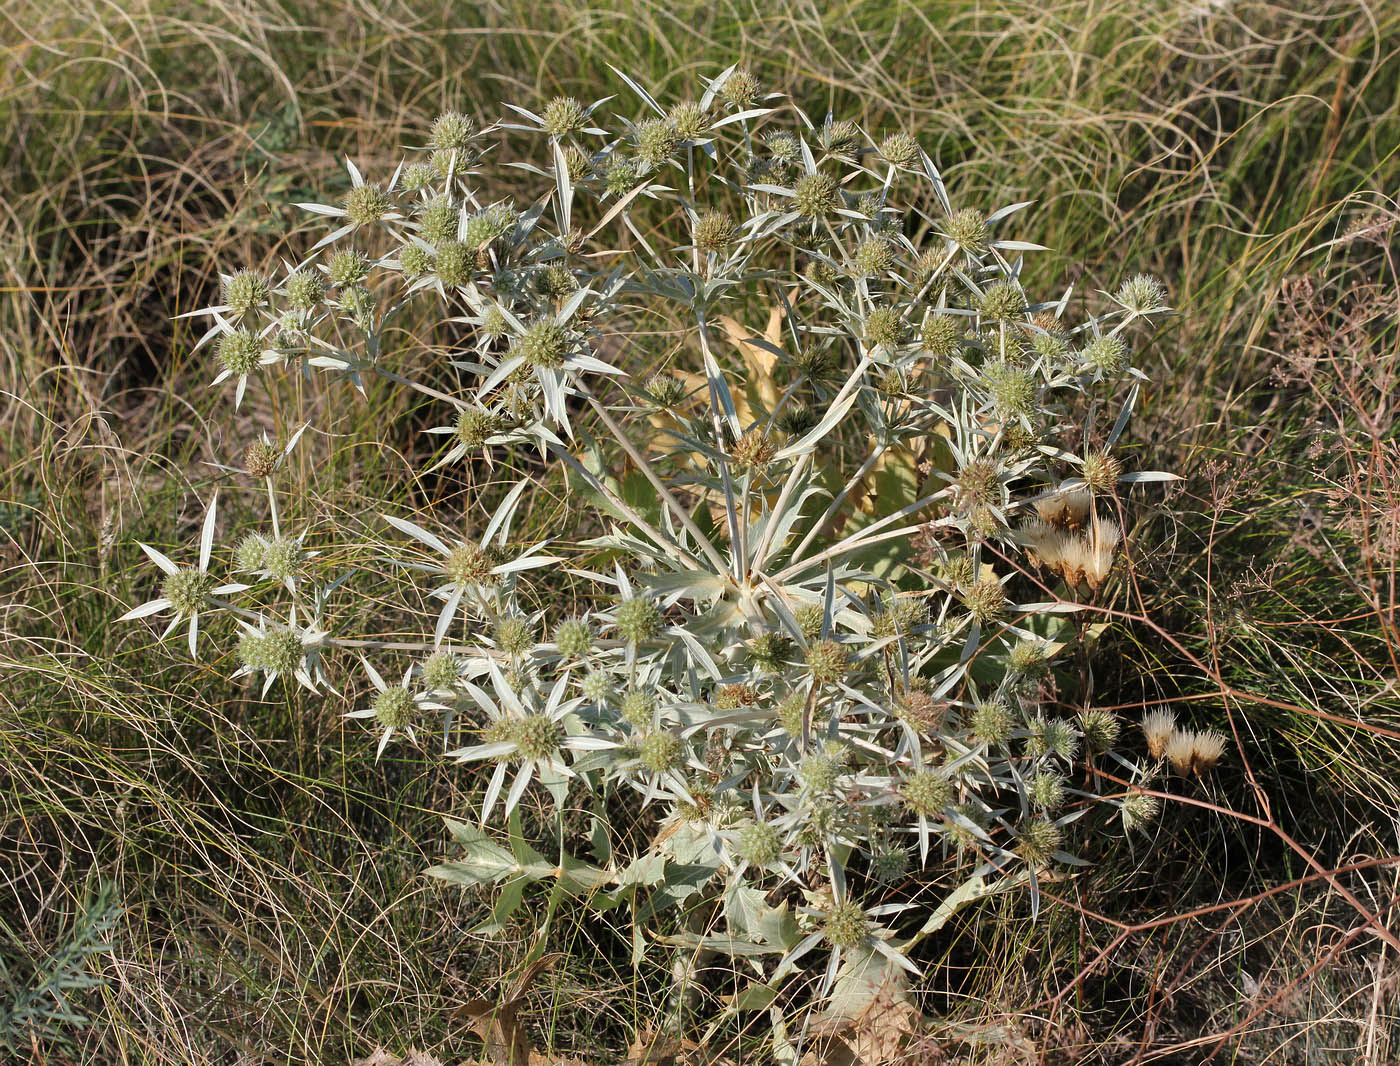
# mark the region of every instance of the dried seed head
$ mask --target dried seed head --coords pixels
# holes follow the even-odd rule
[[[1219,732],[1207,731],[1194,733],[1191,760],[1191,769],[1193,774],[1199,775],[1213,769],[1223,755],[1227,739]]]
[[[760,700],[760,694],[755,686],[745,683],[736,683],[720,686],[715,694],[715,705],[718,710],[731,710],[755,705]]]
[[[372,708],[379,723],[385,727],[403,728],[411,724],[416,716],[418,708],[411,692],[405,688],[396,686],[377,693],[373,700]]]
[[[977,209],[967,208],[954,213],[945,221],[943,232],[946,237],[961,250],[972,255],[983,255],[987,250],[987,226],[985,217]]]
[[[251,443],[245,451],[244,462],[245,470],[249,476],[262,478],[271,476],[275,472],[282,457],[281,450],[274,444],[260,440]]]
[[[795,210],[804,217],[818,220],[827,218],[841,206],[841,196],[835,179],[826,174],[818,172],[803,176],[795,185],[793,201]]]
[[[460,112],[448,111],[438,115],[431,128],[429,141],[432,148],[440,150],[466,149],[476,132],[476,124],[474,120]]]
[[[1196,734],[1190,731],[1173,730],[1166,740],[1164,749],[1166,757],[1179,775],[1186,776],[1191,772],[1194,758]]]
[[[741,470],[750,469],[761,473],[773,461],[778,448],[764,433],[761,428],[755,427],[747,432],[730,447],[730,461],[733,466]]]
[[[622,600],[616,611],[616,626],[619,637],[634,644],[649,640],[659,631],[662,621],[660,609],[651,601],[641,595]]]
[[[1018,835],[1016,851],[1030,866],[1038,868],[1049,864],[1062,843],[1063,837],[1061,828],[1045,818],[1035,818],[1021,825]]]
[[[644,738],[640,746],[639,759],[643,767],[651,772],[661,774],[678,768],[685,763],[684,745],[680,738],[668,732],[656,732]]]
[[[806,659],[809,671],[815,683],[820,686],[838,681],[845,676],[849,667],[849,651],[837,641],[825,640],[810,646],[807,650]]]
[[[945,360],[959,354],[965,330],[963,322],[956,316],[944,313],[937,313],[928,317],[923,324],[920,335],[921,348],[924,352],[937,359]]]
[[[1083,526],[1088,517],[1092,502],[1092,495],[1085,486],[1058,491],[1035,502],[1035,508],[1039,517],[1046,523],[1071,530],[1078,530]]]
[[[926,691],[915,688],[904,691],[900,694],[892,709],[895,717],[907,723],[919,733],[932,733],[942,725],[947,709],[947,704],[937,700]]]
[[[737,228],[732,217],[726,212],[709,212],[699,217],[694,224],[692,238],[694,245],[702,251],[720,251],[732,245],[737,237]]]
[[[232,332],[223,334],[219,340],[217,353],[220,364],[233,376],[244,376],[252,373],[262,364],[263,344],[261,338],[247,330],[239,329]]]
[[[552,137],[562,137],[583,129],[587,122],[587,117],[584,107],[573,97],[556,96],[546,105],[543,115],[543,128]]]
[[[346,196],[344,203],[346,215],[349,221],[357,226],[365,226],[377,223],[389,212],[392,205],[388,195],[376,185],[367,183],[352,188]]]
[[[782,836],[777,828],[767,823],[757,822],[747,826],[740,832],[737,843],[737,850],[742,860],[759,867],[765,867],[776,863],[782,854]]]
[[[1141,727],[1149,753],[1153,759],[1161,759],[1165,753],[1168,740],[1175,730],[1176,718],[1175,713],[1168,709],[1158,709],[1146,714],[1142,720]]]

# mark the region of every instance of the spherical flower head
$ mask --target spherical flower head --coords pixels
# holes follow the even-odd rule
[[[422,163],[412,163],[403,170],[400,181],[400,186],[407,192],[411,194],[422,192],[433,184],[434,178],[434,171],[430,165]]]
[[[824,219],[832,215],[841,205],[841,196],[836,180],[827,174],[819,172],[806,175],[795,183],[793,202],[795,210],[804,217],[816,220]]]
[[[804,639],[808,641],[815,641],[821,634],[824,615],[823,607],[819,604],[807,604],[797,609],[794,615],[800,631]]]
[[[451,652],[443,650],[432,653],[421,665],[421,675],[427,688],[434,691],[448,690],[456,686],[460,679],[462,661],[460,657]]]
[[[535,280],[537,287],[542,294],[555,299],[562,299],[579,288],[579,282],[570,269],[566,266],[556,263],[546,267],[536,275]]]
[[[931,770],[920,770],[906,778],[899,787],[899,793],[905,805],[915,813],[925,818],[939,815],[952,799],[952,784],[949,778],[940,772]]]
[[[803,274],[804,278],[814,285],[831,288],[836,284],[839,279],[835,267],[830,263],[824,260],[812,260],[804,269]],[[812,351],[819,351],[817,348]]]
[[[261,535],[254,532],[243,537],[235,548],[234,561],[235,568],[240,571],[249,572],[259,571],[263,569],[267,540]]]
[[[634,644],[651,639],[660,629],[662,618],[659,608],[650,600],[642,596],[636,596],[622,600],[616,611],[616,628],[620,638]]]
[[[679,146],[680,138],[675,126],[668,120],[659,118],[645,120],[637,126],[635,133],[637,153],[641,161],[654,168],[660,166],[673,156]]]
[[[606,672],[596,669],[591,669],[583,678],[580,683],[580,691],[586,699],[595,704],[602,704],[606,702],[612,693],[612,679]]]
[[[580,619],[571,619],[563,622],[555,629],[554,641],[561,655],[570,659],[582,659],[592,650],[595,636],[592,626]]]
[[[818,420],[812,409],[802,402],[793,400],[783,407],[775,420],[775,424],[780,431],[791,437],[799,437],[805,434],[817,424]]]
[[[907,723],[917,731],[927,733],[934,731],[942,724],[946,710],[946,705],[933,697],[930,693],[921,688],[911,688],[901,693],[892,708],[895,717]]]
[[[1023,823],[1017,835],[1016,851],[1031,867],[1039,868],[1049,864],[1062,843],[1063,835],[1059,826],[1044,818],[1036,818]]]
[[[263,547],[261,569],[271,577],[279,581],[294,577],[301,571],[304,557],[300,546],[294,539],[283,537],[275,537],[265,540]]]
[[[462,149],[440,149],[433,152],[430,158],[430,165],[435,176],[440,179],[447,179],[451,173],[460,176],[466,161],[466,151]]]
[[[834,788],[843,770],[843,760],[824,751],[811,754],[804,758],[798,767],[798,778],[806,790],[813,792],[829,792]]]
[[[954,591],[965,592],[976,581],[976,569],[971,556],[965,552],[954,552],[945,558],[939,559],[935,567],[935,572],[939,579]]]
[[[1108,711],[1094,709],[1081,712],[1079,716],[1079,723],[1088,752],[1095,755],[1106,753],[1116,744],[1120,733],[1120,724],[1118,718]]]
[[[764,137],[764,145],[771,160],[778,165],[785,167],[796,163],[801,153],[799,140],[792,133],[785,131],[776,131]]]
[[[1008,610],[1008,603],[1002,583],[994,577],[986,577],[978,580],[964,593],[966,606],[974,618],[981,624],[986,624],[1001,618]]]
[[[656,707],[655,700],[651,694],[642,690],[630,689],[621,699],[619,708],[622,719],[636,729],[649,729],[653,724]]]
[[[834,683],[844,678],[848,671],[850,663],[849,651],[844,645],[832,640],[824,640],[809,646],[806,655],[807,666],[815,684],[819,686]]]
[[[920,345],[922,350],[933,358],[947,360],[960,353],[962,339],[966,331],[964,325],[958,316],[944,313],[937,313],[928,317],[923,324],[920,334]]]
[[[476,408],[467,408],[459,412],[456,423],[455,434],[459,442],[470,451],[477,451],[485,447],[487,441],[501,430],[501,419],[496,413]]]
[[[434,199],[424,206],[418,220],[419,234],[423,239],[435,245],[456,239],[460,220],[460,211],[450,198],[443,196]]]
[[[516,745],[519,758],[526,760],[550,759],[557,754],[562,740],[562,728],[558,722],[543,714],[535,714],[511,721],[510,738]]]
[[[621,158],[613,161],[608,168],[604,177],[604,182],[606,190],[615,197],[620,197],[631,191],[639,180],[639,173],[636,163],[629,159]]]
[[[259,275],[250,271],[238,271],[224,281],[222,287],[222,303],[227,306],[234,317],[242,317],[268,302],[271,290],[267,281]]]
[[[904,335],[904,324],[901,312],[897,307],[882,306],[874,308],[868,313],[864,325],[864,339],[870,345],[893,349],[899,345]]]
[[[987,287],[978,301],[978,311],[983,318],[1000,323],[1017,321],[1023,316],[1027,308],[1025,296],[1015,283],[1008,281],[1001,281]]]
[[[1010,650],[1008,657],[1008,667],[1012,673],[1027,678],[1037,678],[1043,675],[1048,668],[1048,657],[1044,643],[1033,639],[1019,640]]]
[[[357,285],[346,289],[342,292],[339,304],[340,309],[350,315],[358,323],[362,325],[369,323],[373,318],[374,304],[373,296],[367,287]]]
[[[494,637],[497,648],[517,657],[523,655],[533,646],[535,637],[532,627],[524,618],[508,617],[498,621],[495,627]]]
[[[1130,832],[1136,829],[1144,829],[1156,820],[1160,812],[1160,802],[1157,797],[1143,793],[1133,793],[1123,798],[1121,805],[1121,818],[1124,829]]]
[[[1079,749],[1079,735],[1070,723],[1060,718],[1050,719],[1038,714],[1029,724],[1026,745],[1027,754],[1036,758],[1053,755],[1068,763],[1073,760]]]
[[[593,168],[593,158],[591,154],[572,142],[564,148],[563,153],[566,167],[569,174],[576,184],[580,179],[586,179],[591,175]]]
[[[267,672],[285,675],[295,673],[304,663],[306,650],[299,635],[288,629],[274,629],[259,638],[260,647],[257,655],[261,661],[261,668]]]
[[[761,472],[772,462],[777,452],[777,447],[764,433],[760,428],[756,427],[746,433],[731,446],[729,459],[732,465],[741,470],[751,469]]]
[[[439,245],[435,259],[435,271],[440,280],[449,287],[464,285],[470,280],[476,257],[473,249],[458,241],[448,241]]]
[[[557,368],[563,365],[569,346],[569,335],[566,328],[553,319],[541,319],[527,326],[524,332],[513,340],[510,349],[510,354],[522,357],[527,365],[539,368]]]
[[[578,100],[572,97],[556,96],[546,106],[543,113],[543,129],[552,137],[562,137],[582,130],[587,122],[587,115],[584,108]]]
[[[1128,350],[1126,344],[1121,338],[1114,336],[1102,336],[1090,342],[1080,353],[1080,359],[1092,369],[1107,374],[1117,374],[1127,366]]]
[[[757,822],[747,826],[740,832],[737,843],[738,854],[745,861],[757,867],[765,867],[775,864],[782,855],[782,836],[777,828],[767,823]]]
[[[288,277],[283,287],[286,301],[291,308],[298,311],[308,312],[315,309],[324,296],[324,282],[318,273],[308,270],[299,270]]]
[[[720,88],[719,95],[724,102],[736,110],[745,110],[754,106],[761,94],[761,87],[757,78],[747,69],[741,68],[733,71]]]
[[[897,880],[909,872],[910,864],[909,854],[906,849],[892,845],[882,845],[875,848],[870,855],[869,864],[870,875],[877,881],[887,883]]]
[[[1150,275],[1139,273],[1123,283],[1113,296],[1114,300],[1134,315],[1141,316],[1170,310],[1167,290],[1160,280]]]
[[[862,907],[858,903],[847,901],[834,905],[824,916],[822,930],[824,937],[832,946],[843,949],[853,949],[862,945],[869,935],[870,925]]]
[[[497,339],[506,335],[509,331],[509,324],[504,314],[499,307],[491,305],[482,313],[480,328],[483,335],[490,339]]]
[[[1002,503],[1001,465],[991,457],[981,456],[970,459],[962,465],[952,486],[954,501],[961,511],[970,511],[977,507],[987,507]]]
[[[244,469],[250,477],[269,477],[274,473],[282,456],[281,450],[274,444],[260,440],[251,443],[245,451],[244,460]]]
[[[466,149],[476,131],[476,121],[461,113],[454,111],[448,111],[438,115],[431,128],[429,143],[432,148],[440,150]]]
[[[408,726],[416,716],[418,708],[411,692],[406,688],[394,686],[377,693],[374,698],[372,706],[377,721],[385,727],[400,728]]]
[[[674,106],[668,116],[680,137],[685,140],[698,140],[707,133],[710,125],[704,111],[696,101],[685,101]]]
[[[1104,494],[1111,493],[1122,475],[1122,463],[1108,451],[1097,451],[1085,456],[1081,472],[1086,483],[1093,492]]]
[[[378,185],[366,183],[352,188],[347,195],[344,202],[346,216],[349,221],[357,226],[367,226],[377,223],[390,211],[391,202],[387,194]]]
[[[1157,709],[1146,714],[1142,720],[1141,727],[1148,750],[1152,758],[1161,759],[1165,753],[1167,742],[1175,730],[1176,722],[1175,713],[1168,709]]]
[[[685,762],[684,745],[680,738],[668,732],[656,732],[645,737],[640,745],[639,760],[642,766],[650,772],[660,774],[679,768]]]
[[[732,217],[727,212],[708,212],[697,219],[693,226],[692,238],[694,245],[702,251],[717,252],[729,247],[734,243],[737,237],[737,228]]]
[[[444,571],[457,587],[463,587],[494,583],[495,577],[492,570],[495,564],[489,554],[477,545],[470,543],[462,543],[453,549],[444,562]]]
[[[413,280],[433,271],[435,263],[435,257],[433,253],[419,244],[409,241],[404,244],[400,250],[398,258],[402,272],[407,279]]]
[[[1030,341],[1031,347],[1038,357],[1048,366],[1053,368],[1060,366],[1069,360],[1072,353],[1069,343],[1064,337],[1050,333],[1037,333],[1031,335]]]
[[[1030,802],[1036,808],[1047,811],[1056,811],[1063,805],[1065,797],[1065,779],[1063,775],[1053,770],[1044,770],[1031,777],[1027,791]]]
[[[792,648],[792,640],[783,634],[775,632],[764,632],[750,641],[748,650],[751,660],[761,669],[768,672],[779,672]]]
[[[981,212],[971,207],[954,213],[944,222],[944,235],[959,248],[970,255],[983,255],[987,250],[987,222]]]
[[[894,251],[890,241],[880,235],[863,241],[857,248],[851,260],[852,272],[855,276],[871,277],[883,276],[891,270],[894,262]]]
[[[817,142],[823,150],[833,155],[846,157],[853,156],[860,143],[860,131],[856,124],[849,120],[833,120],[825,123],[818,133]]]
[[[1036,379],[1031,372],[1010,362],[994,361],[983,367],[983,379],[999,416],[1011,418],[1023,418],[1031,416],[1035,411]]]
[[[909,168],[918,163],[920,158],[920,146],[914,137],[904,131],[897,131],[886,136],[879,146],[881,156],[896,167]]]
[[[207,597],[215,585],[213,576],[193,568],[182,568],[164,578],[161,589],[161,596],[170,602],[176,613],[180,615],[192,615],[198,613],[205,606]]]
[[[218,344],[217,355],[222,368],[235,377],[251,374],[262,364],[263,344],[261,338],[247,330],[239,329],[222,335]]]
[[[779,724],[788,735],[795,738],[801,735],[807,702],[807,695],[800,690],[792,690],[783,697],[776,709]]]
[[[997,700],[978,703],[973,709],[969,723],[972,734],[978,743],[989,745],[1003,745],[1009,741],[1015,723],[1007,704]]]
[[[684,383],[670,374],[659,372],[646,381],[645,391],[650,400],[661,410],[673,410],[686,398],[686,388]]]
[[[357,250],[349,248],[341,248],[332,253],[327,263],[328,278],[335,287],[348,287],[358,285],[368,277],[369,263],[365,256]]]
[[[736,683],[719,686],[714,695],[715,707],[720,710],[731,710],[755,705],[760,700],[760,693],[753,685],[746,683]]]

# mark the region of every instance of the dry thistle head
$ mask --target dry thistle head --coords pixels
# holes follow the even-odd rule
[[[1165,754],[1175,771],[1185,777],[1191,772],[1195,754],[1196,734],[1188,730],[1174,730],[1166,739]]]
[[[1175,730],[1176,720],[1175,712],[1163,708],[1147,713],[1142,720],[1141,727],[1150,755],[1155,759],[1161,759],[1165,753],[1168,740]]]
[[[1035,502],[1035,509],[1040,518],[1046,522],[1076,532],[1082,527],[1088,517],[1092,502],[1092,495],[1088,488],[1083,486],[1069,489],[1063,489]]]
[[[1192,773],[1198,776],[1213,769],[1223,755],[1226,745],[1226,738],[1221,733],[1213,731],[1193,733],[1190,767]]]

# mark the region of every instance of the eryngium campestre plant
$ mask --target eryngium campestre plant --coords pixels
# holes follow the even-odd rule
[[[281,528],[287,514],[309,529],[329,529],[354,501],[317,513],[286,471],[291,446],[229,477],[267,498],[267,526],[228,532],[255,584],[221,584],[208,571],[212,507],[198,569],[182,570],[151,548],[167,587],[133,616],[169,611],[180,625],[231,611],[244,627],[243,670],[321,690],[338,677],[379,742],[437,743],[483,785],[478,824],[452,823],[465,854],[432,872],[471,885],[517,876],[565,879],[582,906],[626,904],[654,924],[668,907],[698,908],[710,934],[667,938],[683,954],[738,944],[748,960],[774,957],[773,983],[808,970],[822,975],[819,996],[853,964],[912,969],[923,919],[892,900],[904,873],[946,866],[986,885],[1030,884],[1092,833],[1142,825],[1156,810],[1139,791],[1100,797],[1096,759],[1143,786],[1160,770],[1166,730],[1149,729],[1142,767],[1117,747],[1118,720],[1051,701],[1057,654],[1078,635],[1065,617],[1113,583],[1119,540],[1094,557],[1093,580],[1065,581],[1029,553],[1119,522],[1134,484],[1167,476],[1126,472],[1114,450],[1142,381],[1132,356],[1165,304],[1159,283],[1133,276],[1109,299],[1027,293],[1024,256],[1038,248],[1003,233],[1017,209],[958,205],[923,147],[896,130],[875,147],[852,121],[814,122],[731,68],[668,110],[637,85],[632,103],[554,100],[485,128],[455,112],[438,117],[401,167],[371,184],[350,164],[351,193],[335,204],[302,205],[332,222],[305,258],[269,280],[234,269],[201,343],[221,377],[277,393],[276,411],[304,396],[306,378],[349,399],[375,377],[438,409],[436,468],[505,463],[513,451],[550,455],[604,512],[603,533],[573,546],[513,543],[526,483],[519,481],[477,526],[459,509],[382,515],[378,552],[402,563],[404,593],[394,633],[354,632],[352,619],[383,617],[384,587],[327,544],[300,551],[305,533]],[[584,793],[623,788],[665,813],[656,839],[627,839],[601,864],[502,864],[504,822],[532,788],[575,808]],[[536,194],[518,203],[493,198],[488,160],[503,136],[535,149]],[[411,357],[388,343],[407,313],[450,341],[442,358]],[[672,367],[633,364],[660,315],[684,341]],[[552,605],[542,567],[567,567],[585,592]],[[647,486],[624,496],[600,471],[626,466]],[[269,544],[297,544],[295,559],[264,561]],[[346,670],[350,654],[380,658],[384,669]],[[403,617],[419,617],[421,640],[404,640]],[[342,610],[360,589],[374,609]]]

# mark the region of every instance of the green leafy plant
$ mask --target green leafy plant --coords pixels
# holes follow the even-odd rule
[[[414,393],[441,414],[428,434],[445,439],[424,475],[535,454],[560,467],[593,514],[580,541],[515,542],[528,481],[522,474],[476,531],[452,507],[384,516],[376,552],[413,580],[398,609],[422,629],[416,642],[345,631],[332,609],[379,578],[287,530],[287,514],[312,519],[281,472],[307,425],[250,445],[244,471],[266,490],[268,526],[246,532],[231,555],[236,581],[210,574],[217,511],[210,500],[194,567],[141,545],[165,574],[160,594],[125,617],[169,613],[196,653],[202,617],[222,611],[238,620],[240,672],[321,692],[350,655],[360,655],[368,690],[356,711],[386,745],[441,733],[446,757],[483,774],[481,810],[448,824],[463,854],[430,872],[451,881],[500,889],[492,923],[504,923],[534,882],[552,882],[549,907],[629,908],[650,945],[693,961],[715,951],[735,957],[750,977],[730,1008],[770,1007],[775,1041],[787,1040],[784,1005],[899,984],[919,969],[913,949],[964,902],[1022,885],[1036,904],[1045,870],[1077,862],[1072,841],[1103,806],[1128,829],[1156,814],[1151,796],[1099,789],[1098,761],[1138,787],[1164,764],[1119,753],[1121,722],[1107,710],[1059,717],[1050,698],[1057,662],[1093,635],[1076,617],[1115,578],[1130,487],[1171,475],[1126,471],[1116,450],[1144,379],[1134,354],[1168,307],[1161,283],[1140,275],[1097,297],[1036,299],[1022,286],[1025,256],[1041,249],[1003,232],[1026,202],[991,211],[957,205],[927,152],[900,131],[877,140],[830,114],[819,123],[733,67],[669,108],[623,74],[636,100],[554,101],[486,127],[450,112],[390,175],[373,182],[348,162],[350,189],[338,204],[302,204],[332,224],[305,259],[275,278],[230,272],[201,341],[241,405],[250,386],[304,401],[306,384],[364,392],[373,377]],[[542,157],[501,171],[542,185],[533,202],[492,198],[491,154],[502,142],[542,146]],[[536,788],[558,809],[557,854],[545,857],[522,829],[521,801]],[[609,825],[604,800],[613,795],[659,811],[657,830],[639,838]],[[962,883],[939,908],[913,904],[901,884],[935,870],[958,871]],[[425,314],[449,343],[404,357],[395,324]],[[641,353],[658,320],[682,337],[675,366],[651,367]],[[582,608],[551,603],[548,574],[564,571],[585,591]],[[370,661],[410,655],[390,671]]]

